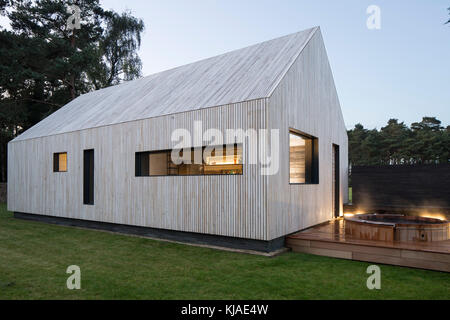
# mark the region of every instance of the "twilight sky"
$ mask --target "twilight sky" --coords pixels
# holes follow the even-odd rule
[[[339,0],[276,0],[101,0],[102,6],[120,12],[127,9],[145,22],[146,28],[140,53],[143,64],[143,74],[147,75],[298,31],[315,26],[321,27],[347,127],[351,128],[358,122],[369,128],[381,128],[389,118],[397,118],[409,125],[423,116],[436,116],[446,125],[450,125],[450,24],[444,24],[450,17],[449,12],[450,0]],[[378,5],[381,10],[381,30],[369,30],[366,25],[367,16],[366,10],[369,5]]]

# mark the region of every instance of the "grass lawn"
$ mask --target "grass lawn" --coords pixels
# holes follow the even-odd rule
[[[450,299],[450,274],[437,272],[381,265],[382,279],[381,290],[368,290],[366,286],[366,268],[370,264],[296,253],[288,253],[272,258],[215,250],[102,232],[17,220],[6,209],[6,205],[0,204],[0,299]],[[78,265],[81,269],[81,290],[67,290],[65,269],[70,265]]]

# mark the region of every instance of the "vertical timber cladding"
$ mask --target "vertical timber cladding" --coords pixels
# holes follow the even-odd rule
[[[340,184],[339,208],[347,199],[347,136],[331,72],[319,28],[313,28],[304,31],[130,82],[81,96],[31,128],[8,144],[8,178],[8,207],[11,211],[217,235],[260,240],[271,240],[332,218],[332,199],[331,144],[340,145],[340,176],[345,177]],[[279,152],[279,169],[271,176],[261,176],[261,164],[248,164],[249,156],[248,141],[234,141],[243,144],[244,155],[243,175],[213,176],[182,176],[136,177],[136,153],[173,149],[177,143],[170,140],[175,129],[186,129],[192,133],[197,119],[202,121],[203,129],[243,129],[277,129],[280,135],[279,146],[270,145],[268,154],[275,150]],[[319,168],[319,184],[289,186],[289,132],[291,128],[318,138]],[[84,205],[83,173],[84,150],[95,149],[93,187],[94,205]],[[62,174],[53,174],[52,153],[67,151],[67,170]]]
[[[215,127],[220,130],[240,128],[244,130],[266,128],[266,98],[256,100],[147,119],[106,126],[10,143],[9,163],[14,164],[9,167],[10,181],[7,207],[12,211],[158,228],[262,240],[267,240],[266,218],[266,177],[260,174],[260,166],[247,164],[249,148],[244,141],[244,175],[140,177],[135,177],[135,152],[172,149],[177,144],[171,141],[172,131],[183,127],[193,133],[194,121],[202,120],[204,130]],[[83,205],[84,150],[95,150],[94,205]],[[53,153],[67,150],[68,168],[64,174],[54,174],[53,169]]]
[[[442,208],[450,208],[450,193],[448,184],[450,180],[450,164],[441,164],[439,165],[407,165],[363,166],[352,166],[352,175],[353,204],[359,208],[375,208],[382,209],[388,207],[419,207]]]
[[[269,238],[274,238],[294,232],[329,220],[334,217],[333,206],[333,181],[332,162],[333,144],[340,146],[339,156],[340,160],[340,195],[338,200],[340,213],[344,202],[348,202],[348,155],[347,150],[348,146],[347,133],[326,52],[320,31],[316,32],[273,93],[269,100],[268,112],[269,128],[280,128],[280,169],[278,174],[268,177],[268,220]],[[289,129],[294,129],[318,138],[319,150],[319,184],[289,185]]]

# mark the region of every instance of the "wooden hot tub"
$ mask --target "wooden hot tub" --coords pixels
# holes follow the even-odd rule
[[[345,221],[345,234],[355,238],[367,240],[390,241],[440,241],[450,239],[449,225],[448,221],[430,218],[409,216],[394,214],[361,214],[343,218]]]

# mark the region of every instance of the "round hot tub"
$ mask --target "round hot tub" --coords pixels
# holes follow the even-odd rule
[[[361,214],[343,218],[345,221],[345,234],[354,238],[367,240],[390,241],[440,241],[450,239],[449,225],[448,221],[430,218],[409,216],[394,214]]]

